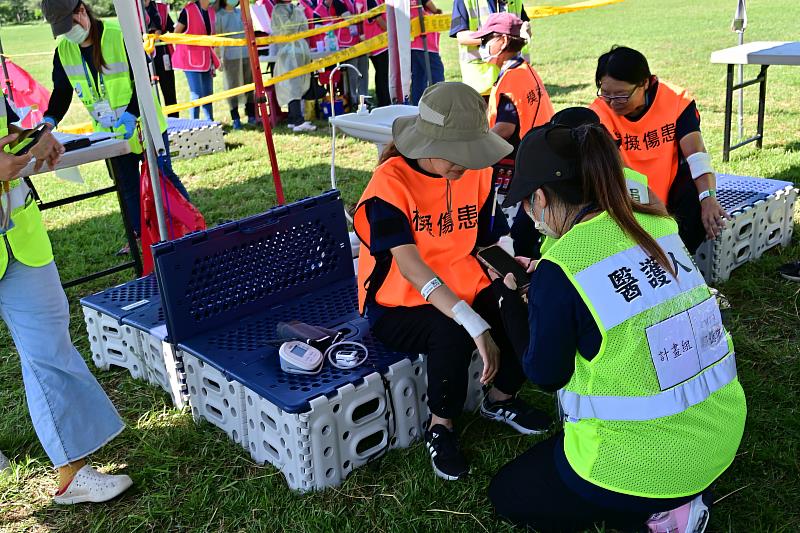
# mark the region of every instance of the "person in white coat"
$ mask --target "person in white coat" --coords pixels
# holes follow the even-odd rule
[[[305,121],[303,116],[302,101],[303,96],[308,90],[310,86],[310,74],[304,74],[275,84],[278,103],[281,107],[288,106],[287,124],[295,132],[315,131],[316,127],[310,121]],[[308,22],[302,8],[289,0],[278,0],[273,10],[271,22],[273,35],[284,35],[305,31],[308,27]],[[311,60],[309,47],[305,38],[285,43],[274,44],[277,57],[273,71],[273,76],[277,77],[285,73],[308,64]]]

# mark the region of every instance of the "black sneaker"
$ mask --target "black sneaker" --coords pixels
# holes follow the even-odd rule
[[[547,432],[552,425],[553,421],[546,413],[530,406],[517,397],[502,401],[492,402],[487,396],[481,404],[480,412],[483,417],[508,424],[520,433],[525,435],[540,434]]]
[[[457,437],[453,431],[440,424],[436,424],[430,429],[426,429],[424,436],[426,447],[430,455],[434,472],[439,477],[446,480],[458,480],[470,472],[466,461],[459,448]]]
[[[779,274],[784,278],[791,281],[800,282],[800,260],[795,262],[791,262],[783,265],[778,269]]]

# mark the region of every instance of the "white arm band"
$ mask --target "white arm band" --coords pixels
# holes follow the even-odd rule
[[[430,280],[421,288],[420,292],[423,297],[425,301],[428,301],[431,294],[437,289],[443,285],[443,283],[439,277],[435,277]]]
[[[472,338],[476,338],[486,331],[490,329],[489,324],[462,299],[451,308],[454,315],[454,320],[465,329]]]
[[[705,152],[697,152],[686,157],[686,160],[690,168],[692,178],[695,180],[705,174],[714,172],[711,163],[711,159],[709,154]]]

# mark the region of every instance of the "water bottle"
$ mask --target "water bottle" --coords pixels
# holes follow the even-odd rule
[[[338,50],[338,43],[335,35],[332,29],[326,33],[325,41],[327,50],[331,52],[334,52]]]

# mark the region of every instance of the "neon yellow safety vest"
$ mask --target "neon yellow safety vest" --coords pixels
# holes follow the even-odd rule
[[[106,128],[97,122],[95,115],[95,104],[99,101],[107,99],[116,117],[120,117],[125,111],[135,89],[129,73],[128,60],[120,27],[117,21],[105,20],[103,24],[103,31],[101,39],[101,50],[107,66],[99,77],[99,88],[83,59],[78,45],[62,37],[57,44],[57,52],[67,76],[77,95],[88,111],[91,117],[94,131],[124,133],[124,127]],[[153,87],[153,96],[159,124],[159,132],[166,132],[167,124]],[[142,153],[143,149],[136,133],[129,140],[132,153]]]
[[[603,338],[598,354],[590,361],[576,353],[574,375],[557,396],[564,414],[565,454],[575,472],[590,483],[616,492],[651,498],[671,498],[695,494],[707,488],[732,463],[742,437],[746,414],[745,397],[737,376],[732,339],[723,326],[718,306],[679,237],[676,223],[670,218],[636,214],[636,219],[664,250],[678,274],[673,278],[604,212],[594,218],[576,225],[556,242],[541,260],[557,264],[572,282],[591,313]]]
[[[499,75],[500,71],[498,67],[484,62],[481,58],[478,46],[469,46],[459,45],[459,58],[462,75],[462,81],[483,95],[489,94]],[[469,30],[475,32],[491,13],[487,0],[465,0],[465,5],[469,18]],[[506,6],[506,12],[521,16],[523,5],[521,0],[509,0]],[[528,46],[526,45],[521,52],[524,58],[529,62]]]
[[[640,203],[646,204],[649,203],[649,197],[648,180],[647,176],[632,169],[624,167],[623,172],[626,180],[626,184],[632,198]],[[543,256],[558,239],[545,235],[539,250]]]
[[[43,224],[38,206],[30,194],[30,190],[23,180],[17,179],[10,182],[10,192],[8,196],[0,190],[2,198],[3,208],[10,210],[10,217],[13,227],[5,233],[0,235],[0,279],[4,276],[9,260],[7,248],[10,248],[15,258],[26,266],[37,267],[45,266],[53,261],[52,247],[45,228]],[[0,98],[0,137],[8,136],[8,120],[6,109],[5,95]]]

